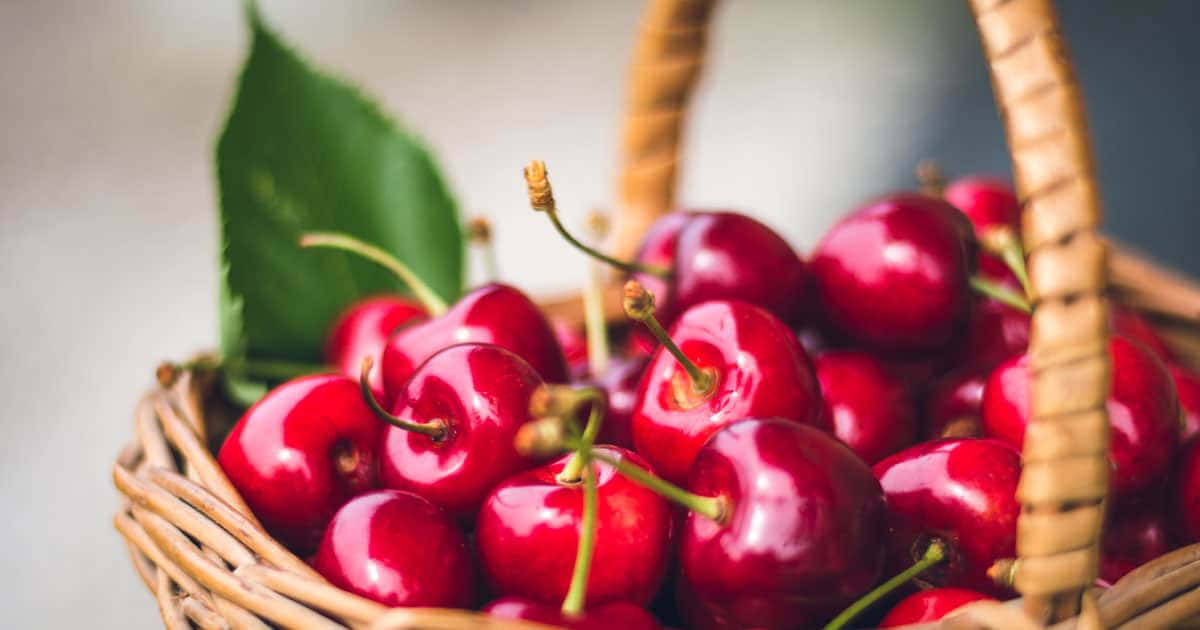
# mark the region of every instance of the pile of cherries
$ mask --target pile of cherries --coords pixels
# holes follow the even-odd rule
[[[279,385],[244,414],[219,450],[220,465],[269,532],[340,587],[390,606],[456,607],[577,628],[657,629],[664,622],[698,628],[839,628],[855,623],[889,626],[934,620],[973,600],[1015,597],[999,567],[1014,556],[1022,439],[1030,414],[1028,289],[1017,232],[1019,204],[1005,182],[967,177],[937,192],[889,194],[854,211],[833,226],[807,260],[764,224],[735,212],[679,211],[661,218],[649,231],[634,262],[606,259],[630,274],[623,302],[633,326],[607,366],[590,362],[584,332],[549,321],[526,295],[511,286],[487,283],[447,306],[392,260],[423,302],[393,295],[352,304],[329,333],[327,359],[340,372],[301,377]],[[1177,363],[1149,325],[1134,313],[1113,306],[1109,400],[1111,487],[1101,573],[1104,584],[1181,544],[1200,541],[1200,445],[1200,376]],[[533,201],[575,245],[559,222],[540,162],[526,169]],[[303,244],[334,246],[380,258],[379,252],[344,236],[310,235]]]

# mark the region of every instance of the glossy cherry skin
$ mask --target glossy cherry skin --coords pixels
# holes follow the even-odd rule
[[[571,378],[576,379],[585,378],[589,372],[587,339],[584,331],[578,327],[571,325],[564,321],[554,319],[551,323],[556,337],[563,352]]]
[[[451,517],[432,503],[413,493],[391,490],[379,490],[358,496],[342,507],[332,519],[322,540],[313,564],[319,573],[336,586],[388,606],[469,607],[475,604],[477,573],[467,545],[466,536],[459,530]]]
[[[1014,235],[1020,236],[1020,205],[1010,184],[1003,179],[983,176],[971,176],[956,180],[948,185],[943,192],[943,198],[960,210],[969,218],[977,234],[981,234],[986,230],[1001,227],[1011,229]],[[993,278],[1013,277],[1002,260],[984,252],[979,253],[979,267],[982,272]]]
[[[422,320],[427,315],[419,303],[405,297],[393,295],[383,295],[364,299],[349,306],[330,329],[325,346],[325,361],[350,378],[357,380],[360,376],[363,359],[369,356],[375,361],[370,374],[370,385],[377,398],[385,399],[380,363],[383,349],[390,335],[402,326]]]
[[[815,290],[826,320],[857,342],[879,350],[917,352],[941,350],[949,344],[966,319],[970,299],[969,278],[974,268],[974,243],[970,226],[963,214],[941,199],[903,192],[877,200],[845,217],[827,233],[814,252],[811,264]]]
[[[640,263],[671,270],[675,268],[676,252],[679,234],[683,227],[691,221],[696,213],[689,211],[676,211],[661,216],[648,229],[641,243],[635,260]],[[631,276],[655,296],[656,307],[656,316],[664,326],[669,326],[679,312],[674,301],[673,284],[670,279],[651,274],[636,273]],[[648,342],[652,348],[656,343],[640,335],[640,329],[634,329],[633,334],[639,341]]]
[[[597,443],[614,445],[626,448],[633,448],[632,418],[637,399],[638,386],[649,362],[648,355],[629,358],[615,358],[610,361],[606,371],[591,383],[603,390],[607,406]]]
[[[1181,441],[1186,441],[1200,432],[1200,374],[1188,368],[1178,364],[1169,363],[1167,367],[1175,385],[1176,390],[1182,417],[1183,415]]]
[[[921,443],[875,464],[874,471],[882,486],[888,504],[888,573],[898,572],[910,566],[924,550],[922,545],[930,539],[939,539],[948,546],[947,560],[921,575],[936,586],[964,587],[997,596],[1008,595],[986,575],[987,569],[998,559],[1015,557],[1016,523],[1020,508],[1014,496],[1021,470],[1021,460],[1018,451],[1002,441],[990,439],[947,439]]]
[[[477,522],[476,541],[481,566],[494,594],[518,596],[554,606],[560,605],[567,592],[573,570],[582,519],[583,484],[560,484],[556,478],[572,455],[567,455],[545,466],[518,474],[496,486],[482,504]],[[614,601],[626,601],[641,605],[648,603],[661,584],[671,552],[673,510],[663,498],[615,473],[608,464],[595,462],[598,493],[598,512],[596,544],[587,590],[587,602],[591,607]],[[599,451],[643,467],[649,467],[638,455],[618,447],[602,446]]]
[[[883,558],[885,507],[880,487],[868,467],[843,444],[822,430],[788,421],[751,419],[731,424],[713,435],[697,456],[686,486],[694,494],[723,499],[728,517],[721,523],[691,512],[683,525],[680,543],[680,568],[688,590],[696,595],[696,604],[716,627],[746,627],[795,628],[812,626],[826,619],[869,589],[880,575]]]
[[[573,630],[610,630],[616,628],[623,630],[659,630],[660,626],[655,618],[646,609],[631,603],[619,601],[587,608],[579,617],[570,617],[563,614],[560,608],[516,597],[507,597],[493,601],[483,608],[483,612],[498,618],[526,620]]]
[[[1027,351],[1031,330],[1031,315],[991,298],[980,296],[975,299],[958,363],[960,369],[973,372],[989,372],[1002,362]],[[1019,284],[1005,281],[1000,284],[1020,294]]]
[[[880,623],[881,628],[897,627],[906,625],[938,621],[964,605],[977,601],[995,599],[982,593],[967,589],[947,587],[922,590],[906,598],[893,607]]]
[[[1100,578],[1113,584],[1130,571],[1172,550],[1176,546],[1163,510],[1154,509],[1111,514],[1109,523],[1105,528],[1101,551]]]
[[[1191,439],[1180,450],[1173,472],[1173,477],[1169,486],[1169,509],[1165,512],[1172,521],[1173,528],[1182,543],[1189,544],[1200,542],[1200,439]]]
[[[381,481],[384,487],[414,492],[444,508],[454,516],[468,522],[474,518],[484,498],[494,486],[515,473],[535,466],[537,461],[520,455],[513,446],[518,427],[531,420],[528,403],[532,394],[543,382],[530,365],[513,353],[491,344],[460,344],[436,353],[416,371],[399,394],[390,412],[399,419],[420,424],[442,422],[447,426],[448,434],[439,440],[390,425],[384,431],[382,442]]]
[[[917,442],[917,415],[908,391],[903,382],[893,376],[882,363],[869,354],[859,351],[845,350],[827,352],[817,356],[814,362],[827,417],[832,422],[834,434],[852,449],[861,459],[870,464]]]
[[[460,343],[490,343],[515,353],[530,364],[546,382],[565,383],[568,376],[565,358],[550,324],[531,300],[517,289],[502,284],[488,284],[469,292],[439,317],[403,328],[389,338],[382,356],[382,370],[385,392],[391,399],[395,398],[414,371],[432,355],[443,348]]]
[[[1168,362],[1172,359],[1170,350],[1154,328],[1140,315],[1136,312],[1114,303],[1110,310],[1110,329],[1113,334],[1123,336],[1138,342],[1150,349],[1161,361]]]
[[[357,382],[340,375],[317,375],[298,378],[276,387],[246,411],[225,440],[217,456],[222,469],[270,534],[301,555],[314,551],[330,518],[349,498],[378,486],[378,442],[383,426],[363,400]]]
[[[940,380],[930,392],[926,404],[926,424],[924,432],[925,439],[934,439],[952,437],[977,437],[982,434],[981,419],[981,408],[986,376],[972,373],[959,373],[950,375]]]
[[[687,372],[669,352],[661,348],[654,354],[639,385],[638,402],[633,415],[633,435],[636,451],[648,460],[663,478],[678,484],[685,481],[695,455],[710,436],[727,423],[749,417],[777,417],[828,428],[811,363],[792,330],[767,310],[739,301],[714,301],[695,306],[680,315],[669,336],[700,369],[710,371],[716,377],[712,392],[707,397],[694,396]]]
[[[1178,442],[1180,433],[1179,410],[1173,384],[1164,365],[1142,345],[1121,337],[1111,337],[1109,346],[1112,365],[1112,383],[1107,402],[1110,430],[1110,489],[1114,500],[1132,502],[1144,498],[1144,492],[1165,477]],[[1019,448],[1023,443],[1025,430],[1030,414],[1030,388],[1027,357],[1020,355],[998,366],[988,379],[982,403],[982,423],[985,434],[1005,441]]]

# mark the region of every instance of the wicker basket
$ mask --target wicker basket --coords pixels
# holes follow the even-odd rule
[[[1018,498],[1024,506],[1018,525],[1018,555],[1010,574],[1022,598],[1008,603],[977,603],[928,628],[1166,628],[1188,623],[1200,610],[1200,544],[1175,551],[1135,570],[1103,593],[1088,589],[1095,578],[1107,483],[1107,424],[1105,404],[1109,377],[1107,299],[1116,299],[1147,313],[1181,359],[1200,366],[1200,287],[1106,242],[1097,232],[1100,214],[1080,96],[1050,0],[971,0],[1008,138],[1017,187],[1024,207],[1023,228],[1036,304],[1029,352],[1033,368],[1034,417],[1029,426]],[[212,457],[213,437],[223,436],[235,417],[213,393],[213,374],[185,373],[170,387],[153,390],[139,403],[135,417],[136,439],[122,452],[113,469],[114,483],[124,498],[113,522],[128,544],[134,568],[155,597],[167,628],[266,628],[270,625],[303,628],[543,628],[538,624],[500,620],[461,610],[391,609],[335,588],[266,534]],[[634,54],[612,249],[628,256],[650,223],[673,206],[681,126],[692,87],[700,72],[713,0],[649,0]],[[582,319],[577,297],[545,300],[544,309],[566,319]],[[619,317],[619,295],[608,291],[607,312]]]

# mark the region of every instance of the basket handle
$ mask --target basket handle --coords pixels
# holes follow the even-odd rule
[[[1017,191],[1023,205],[1023,229],[1035,305],[1029,352],[1032,381],[1033,412],[1023,452],[1024,467],[1017,495],[1024,508],[1018,524],[1017,559],[1011,574],[1029,618],[1043,625],[1075,616],[1098,570],[1098,549],[1108,482],[1106,401],[1109,377],[1106,246],[1097,233],[1100,210],[1082,101],[1051,0],[969,0],[992,76],[996,100],[1005,125]],[[631,256],[649,223],[673,207],[683,114],[702,64],[712,0],[649,0],[632,62],[620,165],[613,249],[620,256]],[[1083,626],[1098,623],[1094,614],[1079,618]]]

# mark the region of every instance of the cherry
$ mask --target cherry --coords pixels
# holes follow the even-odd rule
[[[873,470],[881,485],[888,504],[888,533],[886,537],[890,567],[906,567],[934,539],[948,548],[948,560],[943,566],[925,574],[926,581],[939,586],[959,586],[994,595],[1008,595],[986,573],[995,561],[1015,556],[1016,523],[1020,508],[1014,496],[1021,468],[1020,454],[1005,442],[989,439],[948,439],[922,443],[900,452],[876,464]]]
[[[1187,442],[1180,451],[1173,473],[1173,478],[1169,487],[1169,510],[1165,513],[1171,518],[1173,527],[1184,544],[1192,544],[1200,541],[1200,440],[1192,439]]]
[[[1165,362],[1171,361],[1172,355],[1166,344],[1151,325],[1141,316],[1137,312],[1114,303],[1110,310],[1110,329],[1113,334],[1120,335],[1141,343],[1154,353],[1159,359]]]
[[[275,388],[245,412],[227,437],[217,456],[222,469],[266,528],[276,538],[303,556],[315,549],[330,518],[349,498],[377,486],[379,437],[383,426],[364,402],[357,383],[341,375],[314,375],[291,380]]]
[[[956,180],[948,185],[942,193],[944,199],[963,212],[971,222],[980,241],[988,239],[999,230],[1007,230],[1008,234],[1015,237],[1020,231],[1020,205],[1009,183],[1003,179],[980,176],[971,176]],[[989,253],[979,252],[979,269],[992,278],[1012,278],[1012,272],[1004,261]]]
[[[864,351],[833,351],[818,355],[814,362],[827,417],[832,422],[834,434],[867,463],[873,463],[916,442],[917,436],[917,415],[906,389],[901,381],[890,374],[882,363]]]
[[[557,608],[522,598],[512,597],[505,597],[492,602],[483,608],[483,612],[498,618],[526,620],[573,630],[608,630],[614,628],[625,630],[659,630],[660,626],[655,618],[646,609],[630,603],[618,601],[590,608],[578,616],[568,616]]]
[[[558,605],[567,594],[580,535],[583,504],[583,484],[559,479],[574,453],[547,465],[515,475],[494,488],[482,504],[477,522],[476,541],[483,571],[495,593],[526,598],[549,605]],[[671,547],[672,510],[660,496],[616,474],[611,464],[600,460],[594,464],[599,503],[594,558],[585,590],[592,606],[615,601],[628,601],[639,605],[649,602],[664,578]],[[600,446],[593,452],[616,461],[629,461],[640,467],[646,465],[638,455],[617,447]]]
[[[900,193],[872,202],[841,220],[825,236],[816,249],[811,264],[816,293],[828,321],[857,342],[882,350],[909,352],[933,351],[945,348],[966,320],[970,298],[969,280],[974,266],[974,244],[969,223],[961,212],[940,199],[912,193]]]
[[[378,363],[388,337],[400,327],[425,318],[425,310],[417,303],[403,296],[384,295],[364,299],[349,306],[339,317],[330,330],[325,347],[326,362],[337,367],[340,372],[350,378],[358,379],[363,359],[368,356]],[[384,397],[381,371],[375,368],[370,375],[370,387],[377,397]]]
[[[676,211],[661,216],[650,227],[643,238],[635,258],[636,262],[640,265],[666,269],[672,268],[676,259],[676,252],[679,234],[683,227],[691,221],[696,213],[688,211]],[[644,286],[653,294],[658,305],[658,315],[663,322],[671,323],[680,311],[676,306],[669,279],[652,273],[637,272],[631,276]],[[652,350],[656,342],[650,341]]]
[[[1188,368],[1178,364],[1168,363],[1167,367],[1174,382],[1183,418],[1183,427],[1180,441],[1185,441],[1200,432],[1200,374]]]
[[[664,343],[652,358],[640,383],[632,424],[635,449],[648,460],[665,479],[678,483],[685,479],[697,452],[709,437],[726,424],[747,417],[778,417],[828,428],[828,420],[824,417],[818,388],[809,359],[790,328],[767,311],[741,301],[713,301],[692,307],[679,316],[668,338],[653,315],[653,297],[633,280],[626,284],[626,313],[647,324]]]
[[[568,372],[572,379],[585,378],[589,371],[588,356],[588,345],[583,330],[562,320],[552,319],[551,323],[555,336],[562,350],[567,364]]]
[[[946,587],[922,590],[906,598],[894,606],[880,622],[880,628],[900,627],[914,624],[938,621],[966,604],[982,600],[993,600],[993,598],[979,592],[966,589]]]
[[[991,297],[978,296],[974,301],[958,363],[961,370],[986,373],[1005,360],[1027,351],[1031,329],[1031,315],[1026,312]],[[1007,280],[998,284],[1016,291],[1021,290],[1015,281]]]
[[[603,444],[609,444],[629,448],[633,447],[632,417],[637,400],[638,386],[649,362],[649,356],[641,356],[612,360],[603,374],[591,382],[603,390],[606,404],[606,411],[597,442]]]
[[[530,420],[530,398],[543,382],[531,366],[514,353],[489,344],[462,344],[449,347],[433,355],[411,377],[397,396],[390,413],[379,410],[380,416],[390,423],[382,437],[381,481],[385,487],[414,492],[440,506],[464,522],[472,520],[490,489],[511,475],[536,465],[536,461],[517,453],[512,443],[519,427]]]
[[[1132,501],[1144,498],[1144,492],[1165,476],[1180,435],[1178,404],[1169,374],[1161,362],[1142,345],[1119,336],[1111,337],[1109,346],[1112,365],[1112,384],[1107,402],[1110,430],[1111,493],[1114,500]],[[982,401],[982,423],[985,434],[1001,439],[1018,448],[1023,444],[1025,430],[1030,414],[1030,388],[1027,356],[1021,355],[1003,363],[989,376]]]
[[[379,490],[358,496],[344,505],[330,521],[313,563],[317,571],[334,585],[388,606],[469,607],[475,603],[476,570],[468,550],[466,537],[443,510],[416,494],[392,490]]]
[[[925,435],[926,439],[932,439],[954,437],[979,437],[982,433],[980,415],[986,376],[968,372],[949,375],[938,382],[933,388],[928,397],[925,416],[927,420]]]
[[[1101,551],[1100,578],[1113,584],[1127,573],[1153,559],[1165,554],[1175,548],[1167,522],[1161,509],[1154,509],[1109,515],[1111,519],[1105,529]]]

